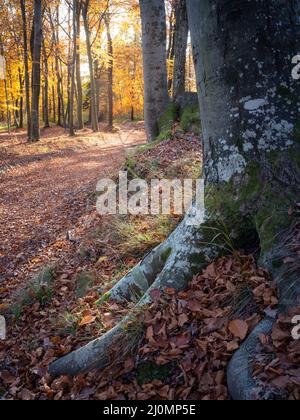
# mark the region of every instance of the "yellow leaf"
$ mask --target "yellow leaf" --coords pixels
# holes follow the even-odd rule
[[[79,326],[83,326],[88,325],[94,323],[95,319],[96,321],[96,316],[88,315],[86,316],[80,321]]]

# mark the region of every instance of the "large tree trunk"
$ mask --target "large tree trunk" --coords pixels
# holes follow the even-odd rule
[[[27,126],[27,132],[29,141],[30,140],[31,132],[31,118],[30,95],[30,81],[29,74],[28,53],[28,49],[27,30],[27,26],[26,9],[25,0],[20,0],[21,11],[22,17],[23,42],[24,60],[25,85],[26,101]]]
[[[32,104],[31,113],[32,117],[31,136],[31,141],[38,141],[40,137],[39,114],[40,93],[41,71],[41,66],[40,62],[41,58],[42,31],[42,0],[34,0],[34,21],[33,26],[32,49]]]
[[[185,72],[187,50],[188,32],[189,31],[186,4],[186,0],[179,0],[176,7],[176,19],[174,49],[174,59],[173,82],[173,99],[176,101],[185,91],[185,78],[186,70]]]
[[[96,90],[94,72],[94,63],[92,54],[92,50],[90,38],[90,30],[89,26],[88,17],[89,4],[90,4],[89,0],[85,0],[82,11],[83,18],[86,38],[87,53],[88,57],[90,75],[91,85],[91,116],[92,128],[94,132],[99,132],[98,119],[97,107],[96,94]]]
[[[161,115],[164,111],[168,102],[166,54],[166,20],[164,0],[140,0],[140,4],[142,20],[142,33],[143,53],[144,75],[144,105],[145,123],[148,141],[152,141],[159,135],[159,126],[158,122]]]
[[[223,220],[233,237],[249,241],[251,231],[259,234],[261,250],[260,260],[272,273],[279,289],[281,308],[295,303],[300,290],[299,278],[292,265],[284,262],[286,257],[294,257],[287,241],[294,218],[287,215],[299,198],[300,188],[300,167],[299,106],[300,84],[291,78],[292,58],[300,50],[300,30],[299,23],[300,1],[267,0],[254,2],[215,0],[187,0],[190,27],[194,51],[204,139],[204,164],[207,187],[206,205],[211,221],[215,219]],[[229,368],[228,381],[233,399],[271,398],[273,393],[260,388],[253,379],[251,373],[251,355],[259,346],[259,334],[267,334],[273,326],[271,320],[265,320],[252,335],[234,358]]]

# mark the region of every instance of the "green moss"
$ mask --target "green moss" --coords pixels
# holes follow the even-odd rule
[[[283,231],[290,227],[291,221],[288,216],[288,210],[291,204],[287,196],[283,192],[277,191],[273,191],[270,186],[266,186],[262,194],[265,200],[260,205],[257,213],[255,217],[255,224],[261,240],[260,244],[261,246],[261,250],[263,254],[270,250],[277,241]]]
[[[166,380],[170,376],[172,369],[171,365],[170,364],[162,366],[156,365],[155,363],[151,362],[142,362],[137,368],[137,381],[139,385],[143,385],[144,384],[149,383],[155,380],[162,381]]]
[[[162,259],[164,263],[166,263],[170,256],[172,252],[172,248],[170,247],[166,249],[165,249],[162,254]]]
[[[167,108],[167,109],[164,114],[160,117],[158,124],[159,128],[159,135],[156,139],[160,141],[172,138],[172,131],[174,123],[178,117],[179,115],[179,107],[178,105],[174,103],[170,103]]]
[[[184,132],[188,132],[190,131],[196,133],[194,134],[199,134],[201,129],[201,125],[200,116],[199,106],[195,105],[197,106],[187,106],[183,111],[181,118],[181,128]]]
[[[260,185],[260,169],[258,163],[254,162],[250,162],[247,166],[246,171],[246,176],[240,191],[240,199],[242,202],[251,199],[258,194],[259,194],[261,188]]]

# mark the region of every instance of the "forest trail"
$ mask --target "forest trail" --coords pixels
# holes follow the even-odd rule
[[[117,170],[124,161],[126,150],[133,146],[146,142],[143,126],[139,124],[123,123],[112,133],[107,132],[93,133],[87,129],[79,132],[75,138],[71,138],[60,128],[52,128],[43,132],[41,142],[34,144],[26,143],[26,131],[17,131],[10,136],[0,133],[0,283],[2,287],[9,280],[17,277],[24,266],[34,259],[37,255],[60,235],[66,235],[68,231],[72,229],[80,217],[87,213],[88,208],[95,206],[94,192],[98,180]]]

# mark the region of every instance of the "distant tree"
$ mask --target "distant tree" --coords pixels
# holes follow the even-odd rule
[[[33,21],[32,42],[32,99],[31,110],[32,120],[31,133],[30,140],[34,142],[39,141],[40,137],[40,125],[39,118],[40,114],[39,109],[40,100],[41,78],[41,57],[42,35],[42,0],[34,0],[34,17]]]
[[[189,26],[188,25],[188,19],[186,5],[186,0],[175,0],[175,9],[176,21],[175,28],[174,51],[174,57],[173,80],[173,99],[176,100],[181,94],[185,92],[185,76],[186,72],[185,70],[186,66],[187,46]]]
[[[30,95],[30,78],[29,74],[28,53],[28,49],[27,30],[27,26],[26,7],[25,0],[20,0],[21,11],[22,17],[22,22],[23,42],[24,60],[25,86],[26,104],[27,124],[27,128],[28,140],[31,136],[31,118]]]
[[[143,62],[144,66],[144,105],[145,123],[148,141],[153,141],[159,133],[159,127],[158,120],[166,108],[169,99],[168,94],[167,74],[166,39],[166,22],[165,5],[164,0],[140,0],[142,23]]]

